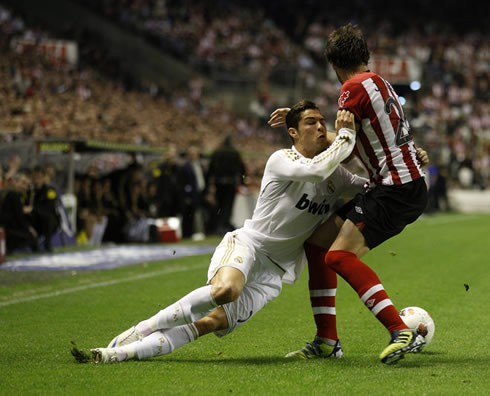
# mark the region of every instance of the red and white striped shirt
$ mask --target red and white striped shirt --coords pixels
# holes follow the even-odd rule
[[[361,161],[368,172],[371,183],[387,185],[401,185],[425,176],[416,158],[416,147],[409,132],[410,128],[397,95],[390,84],[376,73],[370,72],[365,72],[356,75],[343,84],[338,101],[339,110],[346,109],[353,113],[357,122],[360,122],[361,126],[357,134],[357,141],[353,152]]]

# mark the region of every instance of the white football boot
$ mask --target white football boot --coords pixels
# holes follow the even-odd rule
[[[96,349],[91,349],[91,360],[96,363],[114,363],[119,362],[118,354],[117,349],[113,348],[94,348]]]
[[[136,341],[142,340],[144,338],[143,334],[136,330],[136,326],[133,326],[119,335],[114,338],[109,344],[107,348],[114,348],[130,344]]]

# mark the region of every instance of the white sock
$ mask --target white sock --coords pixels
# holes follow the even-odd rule
[[[175,303],[162,310],[152,317],[139,323],[135,328],[145,336],[149,335],[155,331],[161,329],[166,329],[195,322],[210,313],[217,305],[211,294],[211,285],[207,285],[193,291]]]
[[[171,353],[176,349],[197,339],[198,335],[197,329],[193,323],[175,327],[174,328],[162,331],[156,331],[140,341],[131,344],[134,348],[136,356],[139,360],[152,357],[165,355]]]
[[[129,344],[121,347],[117,347],[116,349],[118,356],[118,360],[121,361],[135,359],[136,357],[136,352],[134,347],[133,344]]]

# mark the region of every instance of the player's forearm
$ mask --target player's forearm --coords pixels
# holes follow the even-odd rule
[[[334,141],[327,150],[323,152],[311,159],[311,167],[310,172],[314,177],[316,182],[321,182],[330,176],[345,158],[349,156],[354,148],[356,135],[355,131],[347,128],[342,128]]]
[[[347,157],[353,149],[355,142],[355,131],[342,128],[334,142],[329,148],[320,154],[312,158],[298,157],[294,155],[288,154],[290,150],[282,150],[271,157],[266,168],[274,177],[283,180],[290,180],[317,183],[321,182],[331,175],[339,165],[341,161]]]
[[[362,192],[366,190],[366,186],[369,185],[369,179],[355,175],[352,176],[351,182],[346,190],[347,192],[355,194],[355,193]]]
[[[304,158],[294,161],[290,161],[291,158],[284,156],[280,160],[272,165],[275,174],[281,179],[319,183],[323,181],[331,175],[339,165],[343,159],[347,157],[353,149],[355,142],[355,131],[346,128],[342,128],[334,142],[329,148],[313,158]]]

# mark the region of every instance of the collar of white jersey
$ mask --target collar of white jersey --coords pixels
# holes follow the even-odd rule
[[[307,158],[302,154],[300,153],[294,145],[293,145],[291,149],[302,158]]]

